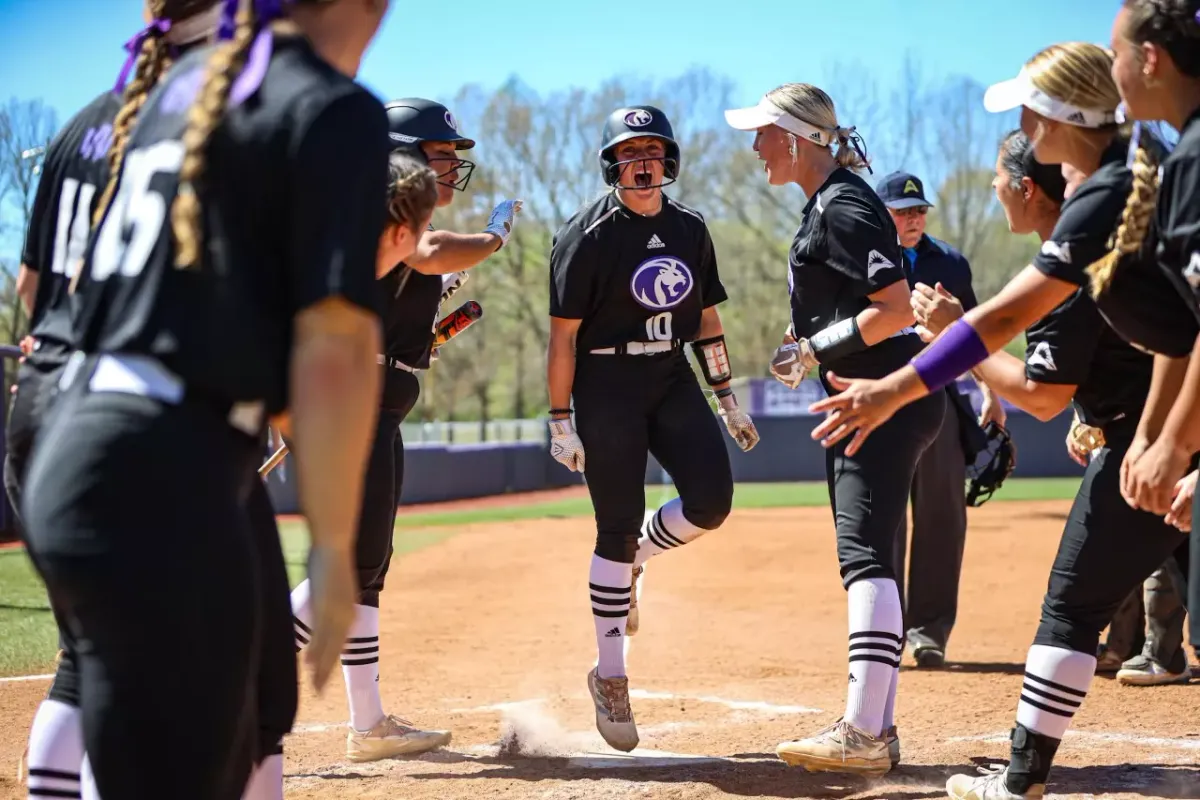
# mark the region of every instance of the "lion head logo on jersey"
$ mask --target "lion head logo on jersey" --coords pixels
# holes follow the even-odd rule
[[[671,308],[682,302],[690,293],[694,284],[692,275],[686,264],[677,258],[666,256],[659,256],[643,262],[634,272],[631,280],[630,289],[636,301],[646,309],[658,311]]]

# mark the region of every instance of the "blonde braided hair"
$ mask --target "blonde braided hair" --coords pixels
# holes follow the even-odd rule
[[[235,78],[244,66],[256,33],[253,0],[239,0],[233,38],[219,45],[209,58],[201,87],[190,109],[183,141],[185,152],[179,178],[179,188],[171,208],[171,223],[176,246],[176,267],[182,270],[198,266],[202,235],[201,206],[196,187],[197,182],[203,177],[206,145],[224,114]]]
[[[133,77],[124,90],[122,107],[114,119],[112,139],[108,153],[109,179],[92,218],[92,224],[97,225],[104,216],[114,196],[123,162],[126,146],[138,115],[150,91],[171,66],[170,48],[160,34],[146,37],[142,43]],[[166,10],[166,0],[151,0],[148,5],[154,19],[162,19]]]
[[[437,177],[433,170],[419,158],[402,151],[395,151],[389,155],[389,181],[387,201],[388,215],[395,224],[407,226],[416,234],[423,222],[431,216],[438,198]]]
[[[1156,206],[1159,178],[1158,163],[1144,144],[1136,149],[1132,168],[1133,184],[1117,228],[1111,240],[1111,251],[1087,267],[1092,297],[1098,298],[1110,284],[1120,261],[1125,256],[1135,253],[1140,249],[1148,231]]]

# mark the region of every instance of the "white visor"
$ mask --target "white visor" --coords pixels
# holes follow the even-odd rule
[[[773,124],[797,136],[820,146],[828,146],[834,139],[834,133],[816,127],[789,114],[764,97],[757,106],[731,110],[726,110],[724,114],[728,124],[737,130],[752,131]]]
[[[1116,111],[1103,111],[1084,108],[1063,102],[1047,95],[1035,86],[1023,67],[1017,77],[994,84],[987,89],[984,98],[985,110],[996,113],[1009,111],[1024,106],[1050,119],[1085,128],[1098,128],[1116,122]]]

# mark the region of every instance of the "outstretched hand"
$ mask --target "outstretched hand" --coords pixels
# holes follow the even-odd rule
[[[960,301],[956,298],[939,282],[932,288],[925,284],[918,282],[910,295],[910,305],[917,323],[935,337],[953,322],[963,316],[964,311]]]
[[[846,379],[830,372],[826,376],[827,382],[840,393],[811,404],[809,411],[816,413],[827,412],[827,418],[813,429],[812,439],[821,441],[823,447],[830,448],[853,433],[853,437],[845,449],[846,456],[854,456],[873,431],[889,419],[903,404],[903,398],[886,380]]]

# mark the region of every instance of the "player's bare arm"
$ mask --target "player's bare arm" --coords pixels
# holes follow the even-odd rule
[[[38,273],[22,263],[19,271],[16,284],[16,291],[22,303],[23,308],[27,317],[32,316],[38,284]]]

